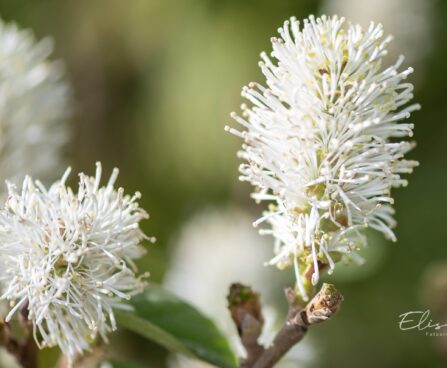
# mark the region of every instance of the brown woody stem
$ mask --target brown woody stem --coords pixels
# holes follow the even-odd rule
[[[38,364],[37,347],[33,337],[32,329],[33,327],[28,318],[28,309],[27,304],[21,308],[18,314],[18,320],[20,325],[26,332],[25,338],[20,340],[14,337],[11,331],[10,325],[1,318],[0,319],[0,346],[3,346],[10,354],[14,356],[18,363],[24,368],[37,368]]]
[[[310,326],[328,320],[339,308],[343,298],[333,285],[323,284],[320,290],[304,308],[299,305],[294,289],[285,289],[286,297],[289,304],[289,313],[286,321],[275,337],[272,344],[266,348],[262,347],[257,341],[263,326],[263,322],[258,294],[252,291],[250,287],[239,284],[233,284],[230,288],[230,292],[228,297],[229,307],[233,320],[237,326],[241,341],[247,351],[247,358],[240,363],[242,368],[269,368],[274,366],[289,350],[303,338]]]

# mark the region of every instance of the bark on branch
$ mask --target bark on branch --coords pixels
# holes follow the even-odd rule
[[[232,284],[228,295],[229,307],[233,320],[236,324],[242,343],[247,351],[247,358],[241,361],[241,368],[269,368],[274,366],[289,350],[303,338],[310,326],[324,321],[330,318],[339,308],[343,299],[342,295],[331,284],[323,284],[320,290],[304,308],[299,304],[294,290],[289,288],[284,291],[289,304],[289,313],[286,321],[275,337],[272,344],[266,348],[262,347],[257,341],[262,331],[263,322],[259,297],[250,287],[239,284]]]
[[[24,368],[37,368],[37,348],[32,337],[32,333],[28,330],[28,335],[22,340],[18,340],[12,335],[11,330],[9,324],[2,320],[0,320],[0,346],[3,346],[10,354],[14,356],[18,363]]]

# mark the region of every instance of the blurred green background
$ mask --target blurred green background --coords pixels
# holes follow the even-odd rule
[[[299,18],[329,10],[354,18],[371,16],[373,20],[398,24],[395,45],[401,45],[411,56],[416,70],[412,80],[415,84],[415,98],[424,108],[413,116],[418,147],[410,154],[422,164],[410,178],[410,187],[395,191],[398,226],[396,232],[399,241],[392,245],[373,233],[364,269],[335,273],[334,278],[345,299],[341,312],[332,321],[313,328],[310,333],[316,357],[307,367],[446,367],[447,343],[418,331],[399,331],[398,316],[408,311],[430,309],[446,316],[447,304],[439,295],[447,294],[447,288],[437,288],[447,273],[429,271],[446,261],[445,231],[447,224],[447,126],[446,119],[447,71],[447,1],[389,1],[396,9],[391,12],[384,6],[374,12],[359,5],[357,1],[268,0],[129,0],[27,1],[1,0],[0,15],[4,20],[17,22],[21,27],[33,29],[37,37],[53,36],[56,46],[55,57],[65,60],[68,77],[74,88],[75,114],[72,120],[73,139],[67,156],[75,170],[93,173],[95,161],[100,160],[108,171],[117,166],[121,171],[119,182],[129,192],[140,190],[143,194],[142,205],[152,216],[143,226],[147,233],[158,238],[156,245],[151,245],[141,267],[151,271],[153,282],[162,282],[174,248],[173,240],[184,223],[203,208],[235,205],[249,211],[255,220],[263,208],[253,204],[249,196],[251,187],[238,181],[236,152],[242,142],[224,132],[224,125],[230,123],[229,113],[240,108],[240,88],[252,80],[264,81],[257,64],[261,50],[270,51],[270,39],[285,19],[293,15]],[[117,337],[120,353],[130,355],[144,367],[164,367],[165,351],[133,336]],[[281,282],[285,285],[294,283],[292,271],[284,271]],[[227,244],[235,249],[245,244]],[[260,263],[258,273],[266,272]],[[283,305],[282,297],[278,297],[276,303]],[[414,15],[407,9],[415,5]]]

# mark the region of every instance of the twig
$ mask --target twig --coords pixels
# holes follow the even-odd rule
[[[10,325],[6,322],[0,319],[0,346],[3,346],[10,354],[14,356],[18,363],[24,368],[37,368],[37,348],[32,336],[32,324],[29,323],[28,316],[28,311],[26,307],[21,309],[19,316],[19,323],[27,332],[26,338],[22,341],[17,339],[12,335]]]
[[[262,331],[263,323],[263,318],[261,312],[261,308],[258,294],[252,291],[252,289],[239,283],[231,284],[228,298],[229,306],[232,318],[236,325],[237,326],[239,335],[247,353],[247,358],[241,362],[241,368],[247,368],[252,366],[264,349],[257,341]]]
[[[16,339],[12,336],[10,326],[6,322],[0,321],[0,346],[3,346],[7,352],[14,356],[19,364],[24,368],[37,368],[37,350],[34,342],[32,338],[32,335],[27,337],[25,341],[20,341]]]
[[[301,308],[293,289],[286,289],[285,293],[289,304],[289,313],[286,321],[275,337],[272,344],[267,348],[260,346],[257,341],[262,329],[263,322],[258,294],[252,291],[250,287],[239,284],[235,284],[230,287],[229,302],[229,308],[243,344],[247,352],[247,358],[241,362],[241,367],[248,368],[268,368],[272,367],[297,343],[304,337],[309,326],[329,319],[339,308],[343,299],[340,293],[331,284],[323,284],[321,289],[305,307]]]

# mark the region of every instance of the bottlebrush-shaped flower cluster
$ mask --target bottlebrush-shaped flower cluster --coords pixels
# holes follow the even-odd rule
[[[412,135],[413,125],[402,121],[408,118],[411,112],[419,108],[417,104],[407,105],[413,96],[413,85],[405,81],[412,69],[399,70],[405,58],[400,57],[394,65],[384,68],[382,64],[391,36],[384,37],[382,25],[373,23],[365,30],[336,16],[316,18],[311,16],[301,24],[294,17],[279,29],[280,38],[272,38],[273,50],[270,57],[262,52],[260,66],[266,79],[266,86],[251,82],[241,93],[250,103],[242,106],[242,116],[233,114],[234,119],[243,127],[242,131],[226,128],[245,141],[239,155],[245,162],[240,167],[241,179],[255,185],[254,200],[269,202],[268,209],[255,225],[267,221],[271,228],[260,230],[264,234],[271,234],[275,237],[274,257],[269,263],[282,268],[294,266],[298,291],[305,300],[308,296],[307,280],[317,283],[322,269],[333,270],[336,262],[343,257],[358,258],[355,252],[367,242],[361,230],[370,227],[383,233],[389,238],[395,241],[391,189],[408,184],[401,174],[411,173],[417,162],[403,158],[415,144],[401,139]]]

